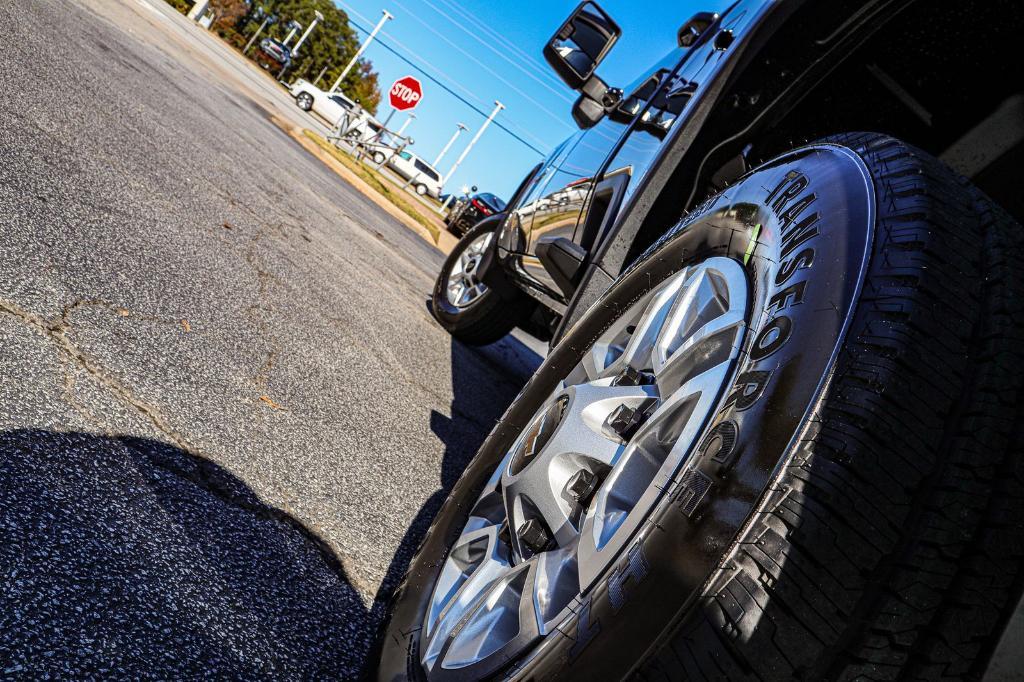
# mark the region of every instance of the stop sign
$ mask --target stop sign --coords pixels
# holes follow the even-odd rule
[[[390,105],[397,110],[402,111],[415,108],[422,98],[422,87],[419,81],[415,78],[411,76],[406,76],[395,81],[391,87],[389,93]]]

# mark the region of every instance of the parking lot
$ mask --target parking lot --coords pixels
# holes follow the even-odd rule
[[[275,116],[324,133],[273,81],[158,0],[34,0],[0,15],[6,73],[0,120],[0,389],[0,636],[0,669],[6,674],[131,677],[156,668],[175,678],[200,670],[212,676],[353,676],[361,663],[382,602],[462,467],[539,361],[537,342],[518,336],[480,350],[455,344],[432,320],[425,303],[443,255],[329,170],[274,123]]]

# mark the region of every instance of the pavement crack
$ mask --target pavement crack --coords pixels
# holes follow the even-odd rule
[[[11,301],[0,298],[0,313],[15,319],[52,343],[60,353],[60,360],[65,369],[63,386],[66,400],[87,421],[96,425],[103,433],[144,456],[155,466],[206,491],[220,500],[257,518],[283,524],[295,531],[320,555],[328,568],[342,580],[352,583],[357,574],[344,565],[341,554],[331,546],[326,533],[309,527],[292,512],[286,500],[283,510],[264,503],[251,491],[247,494],[234,490],[227,480],[229,474],[210,458],[189,445],[187,439],[170,425],[157,408],[137,397],[128,387],[80,349],[67,336],[70,329],[69,317],[75,310],[88,305],[112,306],[92,298],[76,301],[63,308],[61,314],[53,318],[47,318],[25,309]],[[195,466],[187,468],[154,456],[152,452],[135,445],[136,438],[116,434],[94,413],[74,398],[74,390],[77,380],[73,372],[77,368],[83,370],[100,386],[143,416],[175,447],[190,457]],[[368,589],[366,581],[358,581],[364,590]]]
[[[67,335],[71,328],[70,315],[81,306],[98,304],[95,299],[84,299],[73,303],[63,309],[61,315],[49,319],[27,310],[8,300],[0,299],[0,312],[11,316],[52,342],[67,362],[84,371],[103,388],[147,419],[165,437],[182,450],[189,450],[187,439],[172,427],[158,409],[135,395],[131,389],[78,347]],[[65,392],[74,386],[74,377],[70,382],[65,378]]]

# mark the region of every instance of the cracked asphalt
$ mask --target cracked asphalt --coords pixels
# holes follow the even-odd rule
[[[219,677],[352,678],[361,666],[384,601],[437,507],[480,442],[540,360],[524,336],[475,350],[451,342],[424,306],[442,255],[324,167],[271,122],[271,115],[294,117],[286,97],[244,63],[221,63],[207,35],[141,0],[18,0],[0,14],[2,81],[0,104],[0,675],[7,677]]]

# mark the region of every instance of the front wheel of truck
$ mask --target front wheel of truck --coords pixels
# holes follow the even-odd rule
[[[431,306],[434,317],[452,336],[469,345],[485,345],[497,341],[526,319],[535,305],[526,294],[516,291],[500,295],[485,284],[480,277],[480,269],[501,221],[487,219],[478,223],[463,235],[444,263],[436,281],[431,300]]]
[[[923,152],[881,134],[847,134],[796,149],[753,171],[688,215],[627,271],[560,341],[497,425],[442,506],[390,604],[375,660],[377,679],[808,679],[979,677],[1017,598],[1024,547],[1024,462],[1021,453],[1024,348],[1015,337],[1024,324],[1024,243],[1020,226],[963,180]]]

